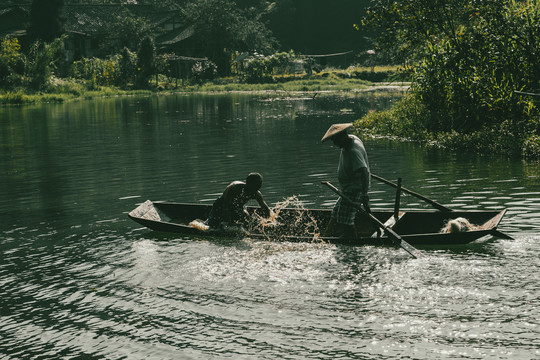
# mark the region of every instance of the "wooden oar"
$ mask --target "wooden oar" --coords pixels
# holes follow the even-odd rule
[[[322,181],[322,183],[328,186],[334,192],[352,205],[358,210],[362,213],[366,215],[379,227],[386,233],[388,237],[393,238],[397,244],[415,258],[420,258],[425,256],[421,252],[405,241],[396,233],[393,230],[386,226],[372,214],[365,211],[359,205],[349,198],[343,194],[334,186],[330,182],[326,181]]]
[[[418,198],[425,201],[430,204],[437,209],[443,212],[449,212],[453,211],[453,210],[435,201],[415,192],[410,190],[403,187],[401,187],[401,191],[402,191]],[[371,177],[395,188],[398,188],[398,185],[397,185],[392,182],[374,174],[371,174]]]

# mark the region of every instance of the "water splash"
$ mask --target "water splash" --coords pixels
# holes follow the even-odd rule
[[[266,218],[254,213],[248,227],[249,233],[262,235],[265,240],[272,241],[290,241],[302,236],[304,242],[306,237],[311,238],[311,242],[325,242],[320,237],[320,233],[319,224],[311,212],[303,206],[302,202],[295,196],[289,196],[282,201],[277,203],[272,207],[270,216]]]

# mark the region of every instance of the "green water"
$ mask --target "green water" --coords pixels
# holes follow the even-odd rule
[[[540,358],[539,316],[540,164],[503,158],[451,153],[384,139],[364,139],[373,172],[388,179],[404,178],[402,185],[455,209],[509,209],[499,228],[515,240],[486,238],[466,246],[426,249],[427,258],[415,261],[400,249],[268,242],[245,239],[200,239],[150,232],[127,218],[127,213],[146,199],[211,203],[231,180],[241,180],[252,170],[264,174],[263,194],[270,205],[295,194],[306,207],[331,208],[336,196],[320,183],[321,179],[336,182],[338,150],[319,140],[331,123],[352,121],[370,110],[386,108],[398,98],[359,94],[345,98],[321,97],[291,100],[243,95],[177,95],[143,98],[121,98],[19,107],[0,107],[0,299],[0,358],[185,359],[458,359],[531,359]],[[374,182],[370,196],[373,209],[392,208],[394,190]],[[416,209],[430,208],[415,197],[403,196],[403,207]]]

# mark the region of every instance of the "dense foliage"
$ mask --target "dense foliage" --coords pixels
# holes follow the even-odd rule
[[[155,54],[156,50],[154,42],[151,37],[147,36],[141,42],[137,55],[137,72],[136,79],[137,85],[141,88],[147,88],[150,77],[154,74],[155,62]]]
[[[119,85],[121,84],[126,75],[123,74],[123,68],[121,64],[123,57],[119,55],[104,59],[96,58],[84,58],[73,63],[70,69],[70,74],[73,78],[89,80],[93,87],[100,85],[108,86]]]
[[[53,73],[57,66],[57,63],[60,57],[60,53],[63,46],[64,40],[62,36],[49,43],[42,43],[38,41],[33,44],[26,58],[25,73],[26,76],[32,89],[37,90],[42,90],[48,87]]]
[[[275,46],[275,41],[271,33],[262,21],[261,17],[265,13],[266,2],[262,0],[256,1],[234,0],[192,0],[182,8],[182,13],[187,23],[194,25],[197,40],[203,47],[205,56],[216,64],[221,75],[227,75],[230,70],[229,60],[233,51],[258,51],[264,53],[271,52]]]
[[[205,32],[203,38],[215,41],[216,45],[232,41],[231,35],[238,38],[235,42],[252,42],[242,47],[232,47],[228,44],[227,48],[241,51],[252,49],[267,55],[272,52],[268,49],[286,51],[292,50],[297,53],[310,54],[327,54],[359,49],[367,51],[369,42],[365,34],[354,30],[353,25],[365,10],[370,0],[219,0],[137,0],[137,4],[164,7],[172,10],[183,9],[187,15],[197,23],[197,27]],[[127,0],[64,0],[66,4],[74,3],[99,4],[125,4]],[[209,33],[223,35],[224,39],[208,38]],[[215,23],[214,19],[219,20],[216,25],[206,26]],[[212,48],[213,43],[207,45]],[[215,61],[220,59],[210,58]],[[220,30],[216,31],[218,25]]]
[[[413,76],[412,95],[406,98],[399,108],[403,110],[409,108],[416,111],[408,111],[408,120],[394,110],[384,115],[371,115],[362,121],[363,125],[392,129],[394,135],[404,135],[427,138],[456,148],[529,155],[540,154],[540,117],[537,97],[522,94],[522,92],[540,93],[540,2],[532,0],[524,1],[502,0],[412,0],[401,2],[378,0],[373,8],[369,11],[366,23],[379,26],[382,31],[380,46],[393,51],[395,56],[411,66]],[[404,122],[395,126],[381,125],[381,121]]]
[[[171,13],[180,15],[185,23],[193,26],[194,30],[185,54],[181,44],[176,54],[182,56],[207,57],[212,63],[195,64],[190,73],[200,80],[212,77],[210,67],[215,66],[221,76],[230,75],[232,54],[245,52],[270,56],[280,49],[298,49],[300,53],[308,54],[355,50],[365,44],[364,35],[353,29],[353,20],[366,5],[369,0],[342,0],[331,3],[325,0],[171,0],[164,1],[150,0],[138,0],[132,3],[121,0],[33,0],[24,2],[8,2],[4,5],[31,5],[32,21],[30,32],[34,36],[28,39],[26,49],[36,39],[49,42],[62,34],[65,19],[62,14],[64,5],[124,5],[122,14],[114,21],[102,24],[105,36],[98,41],[102,50],[91,55],[107,59],[120,53],[125,46],[132,51],[138,51],[138,45],[145,36],[158,37],[159,28],[133,13],[128,5],[152,5],[161,11],[165,9]],[[251,74],[246,78],[267,80],[269,74],[257,75],[257,60],[250,67]],[[353,61],[352,54],[347,60]]]
[[[22,86],[35,90],[45,90],[49,85],[51,77],[57,67],[64,39],[60,37],[49,43],[45,43],[38,41],[34,42],[25,55],[22,51],[21,47],[17,39],[10,37],[6,37],[0,41],[0,83],[1,87],[11,89]]]
[[[105,25],[104,31],[106,35],[104,41],[100,44],[103,49],[103,53],[110,55],[118,53],[124,48],[126,47],[133,50],[137,49],[143,38],[152,34],[151,25],[145,20],[140,17],[133,14],[126,9],[124,9],[121,15],[117,17],[116,21]]]
[[[252,55],[245,59],[237,69],[237,71],[243,81],[249,83],[264,83],[273,81],[273,75],[280,74],[286,74],[290,72],[291,62],[296,58],[292,51],[287,53],[285,52],[276,53],[268,56],[257,54]]]
[[[16,85],[19,81],[24,72],[24,62],[25,58],[21,52],[21,47],[19,42],[16,38],[10,37],[6,37],[0,41],[0,82],[9,86]]]

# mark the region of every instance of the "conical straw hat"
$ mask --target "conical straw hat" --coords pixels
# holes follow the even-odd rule
[[[321,142],[324,142],[334,136],[348,129],[349,128],[353,127],[353,123],[343,123],[339,124],[334,124],[330,126],[330,127],[321,140]]]

